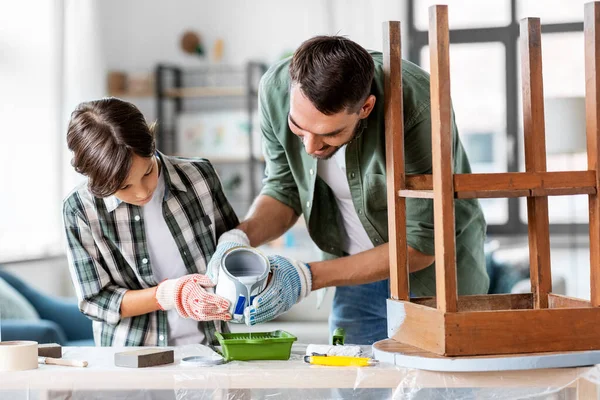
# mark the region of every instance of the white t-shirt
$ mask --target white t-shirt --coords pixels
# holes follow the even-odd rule
[[[329,160],[319,160],[317,168],[318,175],[332,190],[341,214],[341,218],[343,225],[341,230],[343,238],[342,242],[343,250],[350,255],[356,254],[373,248],[374,247],[361,222],[354,207],[346,172],[346,147],[344,144]]]
[[[189,273],[186,268],[176,243],[168,227],[163,215],[163,202],[165,191],[165,179],[162,169],[158,178],[157,187],[150,202],[143,206],[143,214],[145,231],[151,267],[155,277],[159,283],[166,279],[172,279],[181,277]],[[203,343],[205,339],[204,333],[200,331],[198,321],[182,318],[174,309],[167,312],[169,331],[168,346]]]

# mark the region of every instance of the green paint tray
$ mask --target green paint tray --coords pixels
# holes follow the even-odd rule
[[[292,344],[298,338],[287,332],[278,330],[270,332],[234,333],[222,333],[216,332],[215,334],[222,348],[222,352],[223,356],[226,361],[235,360],[243,361],[254,360],[288,360],[290,357]]]

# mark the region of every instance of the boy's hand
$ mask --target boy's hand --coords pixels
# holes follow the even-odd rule
[[[298,303],[310,294],[312,287],[312,274],[308,265],[302,262],[276,255],[268,257],[273,275],[265,290],[255,298],[251,306],[247,307],[244,313],[246,325],[250,326],[269,321],[289,310],[292,306]]]
[[[218,243],[214,253],[211,258],[207,266],[207,270],[206,274],[216,285],[218,282],[218,278],[222,259],[227,250],[236,247],[251,247],[249,240],[245,233],[238,229],[233,229],[222,234],[218,240]]]
[[[180,316],[200,321],[221,320],[229,321],[231,318],[229,311],[229,301],[224,298],[213,293],[209,293],[205,288],[210,288],[215,286],[213,282],[205,275],[197,274],[190,274],[177,279],[173,279],[167,280],[158,285],[155,296],[159,306],[163,310],[170,310],[175,308]]]

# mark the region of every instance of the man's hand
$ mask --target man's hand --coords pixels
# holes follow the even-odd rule
[[[191,318],[199,321],[222,320],[226,321],[231,319],[229,312],[229,301],[226,299],[213,293],[210,293],[205,289],[214,287],[214,283],[205,275],[197,274],[190,274],[177,279],[170,279],[165,281],[158,285],[155,296],[159,306],[163,310],[167,310],[176,309],[179,315],[185,318]]]
[[[218,241],[218,243],[214,253],[211,258],[207,266],[207,275],[215,285],[218,283],[218,278],[222,259],[225,253],[230,249],[236,247],[250,247],[250,243],[245,233],[238,229],[233,229],[222,234]]]
[[[245,321],[248,326],[264,323],[273,319],[287,311],[294,305],[308,296],[312,289],[312,278],[310,267],[306,264],[298,261],[275,255],[268,257],[272,273],[273,274],[269,283],[265,290],[255,298],[251,306],[247,307],[244,313]]]

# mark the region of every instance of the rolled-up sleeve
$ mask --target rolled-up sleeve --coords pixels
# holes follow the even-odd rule
[[[297,215],[301,215],[302,211],[298,189],[291,171],[285,150],[281,142],[277,137],[273,129],[273,122],[271,118],[270,107],[270,103],[273,99],[270,98],[268,89],[263,78],[259,87],[259,115],[260,127],[263,139],[263,152],[265,159],[265,178],[263,181],[263,187],[261,191],[261,195],[267,195],[292,208]]]
[[[127,289],[118,286],[113,283],[110,276],[103,267],[100,261],[99,251],[96,245],[89,224],[68,203],[63,206],[63,217],[68,247],[67,252],[68,261],[72,279],[78,299],[78,303],[80,311],[93,320],[105,322],[112,325],[118,324],[121,319],[120,307]]]

